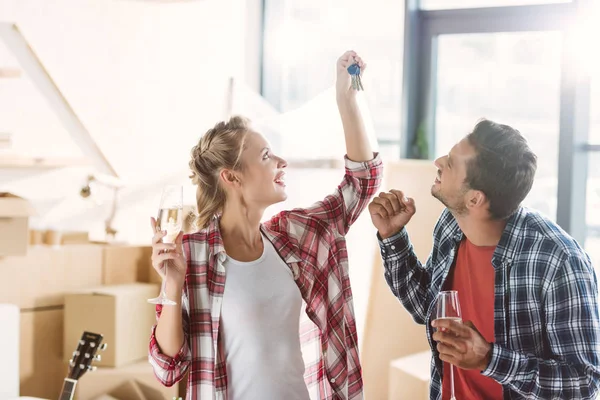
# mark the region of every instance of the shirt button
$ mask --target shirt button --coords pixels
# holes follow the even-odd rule
[[[392,245],[391,248],[393,250],[395,250],[395,245]]]
[[[332,383],[335,383],[335,378],[333,378],[329,381]]]

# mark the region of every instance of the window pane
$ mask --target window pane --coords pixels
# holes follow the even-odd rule
[[[421,0],[420,6],[423,9],[433,10],[446,9],[475,8],[488,7],[511,6],[534,5],[556,3],[568,3],[573,0]]]
[[[399,158],[400,154],[400,143],[394,144],[390,143],[378,144],[378,150],[383,160],[395,160]]]
[[[389,2],[385,0],[374,0],[367,6],[356,0],[333,0],[325,2],[318,0],[267,0],[266,24],[270,29],[264,43],[268,70],[277,70],[279,74],[265,74],[266,86],[272,87],[273,79],[280,89],[271,100],[280,105],[282,113],[295,110],[320,97],[328,89],[333,88],[335,80],[335,62],[344,51],[352,49],[360,53],[368,64],[363,83],[365,90],[364,94],[377,137],[381,139],[400,140],[401,122],[402,61],[403,49],[403,2]],[[314,128],[318,128],[319,118],[339,120],[335,106],[334,96],[333,101],[333,113],[313,117]],[[279,7],[277,13],[269,13],[270,7]]]
[[[480,118],[485,118],[517,128],[527,139],[531,147],[538,157],[538,168],[533,189],[524,204],[534,208],[555,220],[556,212],[557,175],[560,93],[561,34],[556,32],[517,32],[511,33],[445,35],[438,37],[438,58],[435,133],[436,137],[436,156],[447,154],[451,147],[472,129]]]
[[[600,153],[590,153],[589,158],[588,178],[586,202],[586,207],[587,237],[585,247],[591,256],[597,271],[600,271]],[[590,142],[596,144],[600,144],[600,72],[596,74],[592,81],[591,102],[590,131]]]
[[[592,259],[597,272],[600,271],[600,154],[591,152],[589,160],[588,179],[586,201],[586,208],[587,236],[585,243],[585,247]]]
[[[590,132],[589,141],[594,144],[600,144],[600,71],[596,71],[596,75],[592,78],[591,93],[591,104],[590,127]],[[600,168],[595,168],[595,171],[600,172]],[[599,157],[595,158],[600,161]],[[596,166],[600,166],[600,164],[596,164]]]

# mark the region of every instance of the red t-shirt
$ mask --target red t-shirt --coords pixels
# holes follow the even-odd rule
[[[445,284],[447,290],[457,290],[458,294],[463,321],[470,320],[488,342],[494,342],[494,304],[495,292],[494,288],[495,272],[491,262],[495,246],[479,247],[464,239],[460,244],[454,265]],[[479,370],[465,370],[454,366],[454,382],[456,398],[462,400],[503,400],[502,386],[494,380],[481,374]],[[450,364],[444,362],[442,385],[442,400],[450,400]]]

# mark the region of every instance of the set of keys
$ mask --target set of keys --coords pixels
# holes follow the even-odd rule
[[[361,77],[361,71],[360,67],[358,63],[354,63],[347,68],[348,73],[351,75],[351,87],[355,90],[359,91],[362,90],[364,91],[364,88],[362,84]]]

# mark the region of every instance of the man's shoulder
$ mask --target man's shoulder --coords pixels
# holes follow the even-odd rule
[[[524,231],[520,248],[516,255],[515,264],[515,273],[538,278],[533,281],[537,283],[547,291],[557,280],[563,283],[567,281],[574,284],[587,285],[583,282],[587,282],[594,288],[596,284],[595,271],[591,258],[577,241],[556,223],[546,216],[534,210],[525,209],[523,221]]]
[[[533,258],[538,261],[543,263],[548,267],[563,265],[570,260],[577,260],[581,263],[591,265],[591,261],[589,255],[575,239],[555,222],[546,216],[535,210],[524,208],[520,211],[521,215],[518,228],[522,230],[521,241],[521,248],[518,254],[523,258]]]
[[[533,244],[542,243],[568,255],[577,255],[580,253],[585,253],[580,245],[574,238],[555,222],[546,216],[533,209],[523,208],[522,211],[523,215],[521,224],[523,227],[524,238]]]

